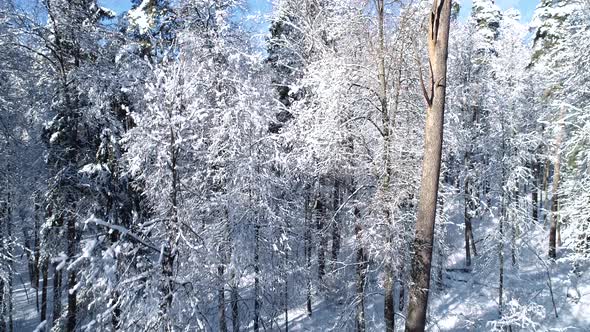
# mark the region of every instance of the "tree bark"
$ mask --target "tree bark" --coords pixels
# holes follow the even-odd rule
[[[563,139],[564,131],[564,125],[563,123],[566,109],[562,108],[560,118],[560,128],[557,136],[555,150],[555,156],[554,169],[551,204],[551,218],[549,238],[549,257],[555,259],[556,257],[556,244],[558,223],[559,193],[560,174],[561,164],[560,160],[561,148],[561,143]]]
[[[77,269],[74,268],[69,270],[68,276],[67,295],[68,307],[66,329],[67,332],[74,332],[76,328],[77,304],[77,292],[76,288],[77,280]],[[77,237],[76,226],[76,222],[74,216],[69,216],[67,221],[68,253],[68,261],[73,262],[76,252]]]
[[[46,321],[47,319],[47,303],[48,287],[47,282],[48,284],[48,273],[49,265],[48,261],[45,257],[42,261],[41,271],[42,273],[42,291],[41,295],[40,322]]]
[[[310,197],[309,191],[306,196],[305,207],[305,218],[306,228],[304,237],[305,245],[306,266],[308,272],[306,277],[307,285],[306,305],[307,309],[307,315],[312,317],[312,277],[310,272],[312,264],[311,265],[312,247],[312,235],[311,231],[312,225],[312,217]]]
[[[54,325],[56,321],[58,321],[61,315],[62,305],[61,306],[62,282],[62,276],[61,271],[57,271],[57,262],[53,266],[54,275],[53,273],[53,305],[52,322]]]
[[[259,255],[260,249],[260,225],[256,223],[255,228],[255,241],[254,264],[254,317],[253,328],[254,332],[259,332],[260,309],[261,305],[260,300],[260,259]]]
[[[430,16],[428,43],[431,72],[431,86],[429,94],[423,86],[428,106],[425,127],[425,150],[422,168],[421,185],[417,219],[415,239],[413,245],[414,253],[412,259],[411,285],[409,293],[410,297],[406,327],[406,332],[424,331],[426,326],[426,317],[430,279],[434,231],[442,150],[447,68],[448,45],[451,11],[451,0],[434,0]]]
[[[232,319],[232,324],[233,332],[238,332],[240,327],[239,315],[238,290],[238,286],[234,272],[232,272],[232,279],[234,280],[233,285],[231,291],[231,297]]]
[[[381,186],[381,190],[383,209],[385,220],[386,229],[385,234],[387,247],[384,268],[385,279],[384,282],[384,314],[385,328],[386,332],[393,332],[395,323],[394,288],[394,282],[392,260],[391,254],[393,244],[392,241],[392,222],[389,201],[390,182],[392,177],[391,156],[391,127],[387,91],[387,86],[385,62],[385,45],[384,26],[385,14],[384,9],[385,5],[384,0],[375,0],[378,23],[378,65],[379,99],[382,123],[383,145],[382,157],[383,156],[384,175]]]
[[[532,183],[533,183],[531,196],[532,212],[532,219],[534,223],[538,223],[539,201],[540,201],[539,196],[539,187],[540,169],[540,165],[536,160],[533,165],[533,176]]]
[[[218,295],[218,311],[219,331],[223,332],[227,332],[227,328],[225,312],[225,294],[224,279],[224,275],[225,269],[223,263],[217,267],[218,273],[219,282]]]
[[[341,201],[340,192],[340,182],[338,178],[334,179],[333,208],[334,217],[332,221],[332,246],[331,250],[332,270],[336,270],[336,266],[340,249],[341,242],[340,225],[340,213],[336,211],[340,208]]]
[[[360,217],[360,210],[356,206],[354,210],[355,222],[356,254],[356,298],[355,328],[357,332],[364,332],[366,328],[365,318],[364,297],[364,291],[366,280],[366,276],[367,262],[362,243],[362,229]]]
[[[324,221],[325,215],[325,208],[324,203],[322,200],[320,189],[319,188],[317,195],[315,206],[316,214],[316,231],[317,229],[319,239],[317,256],[318,262],[318,278],[320,285],[320,290],[322,287],[322,281],[325,274],[325,254],[326,244],[325,225]]]

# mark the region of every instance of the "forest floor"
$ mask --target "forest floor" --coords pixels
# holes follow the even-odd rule
[[[521,331],[571,331],[590,332],[590,273],[588,264],[579,266],[573,271],[570,253],[564,249],[558,249],[558,258],[554,263],[547,259],[548,225],[529,223],[521,226],[515,234],[515,248],[521,249],[514,252],[514,264],[512,258],[512,229],[504,228],[504,311],[501,319],[498,311],[499,285],[500,272],[499,267],[498,226],[497,211],[492,210],[478,220],[474,220],[474,235],[478,252],[469,271],[465,269],[464,230],[462,213],[464,204],[458,200],[451,201],[445,206],[450,220],[445,226],[446,259],[441,288],[434,288],[429,299],[428,331],[492,331],[495,327],[510,326],[512,332]],[[302,305],[289,311],[289,331],[342,331],[342,320],[354,320],[354,309],[349,305],[327,304],[323,301],[315,303],[312,317],[307,316],[306,307]],[[383,295],[368,292],[366,302],[367,331],[383,331]],[[402,314],[396,316],[396,331],[403,331],[405,322]],[[346,330],[353,328],[349,323]]]
[[[478,251],[469,270],[465,270],[463,233],[462,202],[451,202],[445,207],[450,217],[445,228],[446,260],[441,287],[432,289],[429,305],[428,331],[491,331],[495,326],[510,325],[513,331],[590,331],[590,273],[588,265],[578,266],[574,273],[569,253],[564,249],[558,250],[559,259],[554,262],[547,260],[547,225],[530,223],[522,224],[516,235],[514,248],[522,248],[514,253],[514,262],[511,248],[512,230],[505,228],[504,267],[504,312],[501,320],[498,309],[499,277],[498,219],[494,217],[496,210],[474,222],[474,235]],[[354,306],[344,301],[324,296],[324,300],[313,302],[313,315],[309,317],[304,303],[294,303],[288,313],[289,331],[351,331],[355,311]],[[27,256],[21,251],[17,255],[14,283],[14,321],[15,331],[33,331],[38,325],[37,297],[35,289],[31,287],[27,265]],[[367,290],[365,301],[367,326],[368,331],[383,331],[383,292],[376,288]],[[276,324],[268,329],[285,331],[284,316],[276,317]],[[396,330],[402,331],[404,324],[403,313],[396,316]],[[52,281],[49,280],[49,302],[52,298],[51,289]],[[51,315],[51,303],[48,303],[48,315]],[[375,279],[368,284],[379,284]],[[368,276],[377,279],[378,275]]]

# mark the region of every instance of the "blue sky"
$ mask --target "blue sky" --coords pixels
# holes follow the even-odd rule
[[[125,11],[129,9],[131,4],[129,0],[98,0],[101,5],[111,9],[118,13],[118,14]],[[248,0],[249,5],[251,9],[262,11],[267,11],[267,12],[271,10],[271,4],[270,0]]]
[[[523,22],[530,22],[535,8],[539,2],[538,0],[496,0],[496,4],[502,9],[505,10],[510,8],[514,8],[518,9],[521,13]],[[463,6],[461,16],[465,16],[469,15],[472,3],[472,0],[461,0],[462,8]]]
[[[496,3],[503,9],[515,8],[520,10],[523,22],[529,22],[535,8],[538,3],[538,0],[496,0]],[[104,6],[109,8],[119,13],[128,10],[130,6],[130,0],[101,0],[100,3]],[[265,12],[269,12],[272,7],[270,1],[271,0],[248,0],[250,8],[257,11]],[[469,15],[472,2],[472,0],[461,0],[462,6],[463,6],[462,13],[462,17]]]

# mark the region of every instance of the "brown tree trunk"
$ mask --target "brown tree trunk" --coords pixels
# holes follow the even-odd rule
[[[423,84],[424,92],[428,106],[425,127],[425,150],[422,168],[421,185],[415,236],[413,247],[412,268],[410,289],[409,293],[410,297],[406,327],[406,332],[424,331],[426,326],[426,317],[430,280],[434,230],[436,215],[437,201],[443,138],[444,112],[445,106],[448,45],[451,11],[451,0],[434,0],[430,16],[430,22],[428,38],[429,55],[431,71],[431,88],[429,94]]]

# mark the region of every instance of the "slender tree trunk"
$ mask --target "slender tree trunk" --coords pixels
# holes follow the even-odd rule
[[[504,276],[504,225],[505,213],[503,210],[502,216],[499,223],[499,233],[500,237],[498,253],[499,257],[499,285],[498,306],[499,316],[502,317],[503,305]],[[502,209],[505,210],[504,203]]]
[[[5,285],[3,280],[0,280],[0,332],[5,332],[6,330],[6,319],[5,314],[6,310],[5,306],[6,302]],[[0,233],[1,231],[1,224],[0,226]]]
[[[219,284],[218,293],[218,311],[219,331],[223,332],[227,332],[227,328],[225,312],[225,294],[224,279],[224,275],[225,269],[223,263],[217,267],[218,273]]]
[[[318,234],[319,239],[317,256],[318,258],[318,278],[320,285],[320,289],[322,286],[322,281],[325,274],[325,258],[326,240],[324,219],[325,217],[325,207],[321,197],[321,193],[318,191],[318,197],[315,204],[316,214],[316,227]]]
[[[533,165],[533,177],[532,184],[533,182],[531,198],[532,210],[532,219],[534,223],[538,223],[539,199],[539,180],[540,168],[539,163],[535,161]]]
[[[430,23],[428,39],[429,55],[432,71],[430,95],[426,90],[426,86],[423,86],[428,106],[425,127],[425,150],[422,170],[420,194],[412,261],[410,297],[406,327],[406,332],[424,331],[426,326],[426,316],[428,301],[434,233],[443,138],[444,113],[445,105],[448,45],[451,11],[451,0],[434,0],[430,16]]]
[[[364,332],[366,329],[365,317],[364,294],[366,279],[367,262],[362,243],[362,229],[360,217],[360,211],[357,206],[354,208],[355,224],[356,252],[356,303],[355,326],[357,332]]]
[[[391,213],[389,203],[389,197],[390,183],[392,174],[391,161],[391,127],[387,91],[387,87],[385,61],[385,43],[384,28],[385,14],[384,9],[385,5],[384,0],[376,0],[376,4],[378,24],[378,64],[379,96],[382,125],[383,141],[384,141],[383,150],[384,175],[383,182],[381,186],[383,202],[383,209],[385,220],[386,229],[385,234],[387,246],[384,269],[385,278],[384,283],[384,310],[385,330],[388,332],[393,332],[395,323],[394,290],[394,284],[392,260],[391,254],[392,250],[392,224]]]
[[[544,227],[546,226],[547,214],[545,210],[546,210],[547,203],[548,197],[548,185],[550,170],[551,164],[550,166],[550,161],[547,159],[545,162],[545,164],[543,176],[543,182],[542,193],[544,193],[544,198],[541,202],[542,209],[543,213],[543,221]]]
[[[68,307],[66,329],[67,332],[75,332],[77,320],[77,292],[76,288],[77,280],[77,269],[69,269],[67,292]],[[77,235],[76,232],[76,222],[74,216],[69,216],[67,221],[68,253],[68,260],[72,263],[76,254]]]
[[[511,261],[513,267],[517,265],[517,248],[518,228],[516,216],[512,215],[510,219],[511,233]],[[517,181],[517,188],[514,194],[513,198],[515,202],[516,206],[516,210],[519,210],[520,206],[520,192],[519,188],[520,186]]]
[[[341,236],[340,231],[340,212],[336,212],[340,207],[341,202],[340,193],[340,182],[337,177],[334,181],[333,206],[334,214],[334,220],[331,221],[332,225],[332,246],[331,251],[332,269],[336,270],[337,266],[336,266],[340,249]]]
[[[473,214],[476,208],[473,198],[474,193],[472,180],[469,175],[465,180],[464,199],[465,200],[464,207],[464,231],[466,258],[466,267],[470,268],[472,255],[476,257],[477,253],[473,233],[472,220]]]
[[[13,306],[13,300],[14,264],[13,260],[7,261],[8,269],[8,275],[6,295],[8,322],[8,327],[7,331],[12,332],[14,331],[13,314],[14,311]],[[3,214],[5,218],[0,218],[0,222],[4,222],[6,225],[6,233],[8,242],[7,249],[7,253],[9,257],[14,257],[13,236],[10,200],[5,204],[5,209]]]
[[[261,305],[260,300],[260,259],[259,255],[260,251],[260,225],[256,223],[255,228],[255,241],[254,264],[254,319],[253,326],[254,332],[259,332],[260,310]]]
[[[284,305],[285,327],[285,332],[289,332],[289,321],[288,310],[289,306],[288,277],[288,271],[287,273],[288,266],[288,262],[289,258],[288,253],[288,249],[284,247],[285,253],[285,258],[283,271],[284,275],[283,277],[284,279],[284,287],[283,291]]]
[[[549,238],[549,257],[555,259],[556,257],[556,239],[558,223],[559,193],[560,174],[561,164],[560,160],[561,148],[561,143],[563,139],[564,131],[564,124],[563,124],[565,113],[564,107],[562,108],[560,118],[560,129],[556,141],[554,170],[552,191],[551,208],[551,218]]]
[[[239,312],[238,291],[238,286],[237,281],[233,281],[236,283],[232,286],[231,294],[231,298],[232,318],[232,324],[233,332],[238,332],[240,328]],[[235,279],[235,273],[232,273],[232,279]]]
[[[42,277],[42,291],[41,296],[40,321],[42,322],[47,320],[47,310],[48,280],[48,273],[49,265],[48,261],[45,257],[42,261],[41,265]]]
[[[163,329],[167,332],[173,330],[173,323],[170,316],[174,295],[174,283],[173,279],[174,273],[174,264],[177,256],[176,249],[176,238],[178,223],[178,213],[177,209],[178,205],[179,181],[177,158],[176,136],[172,127],[170,127],[170,138],[169,151],[171,179],[169,197],[170,209],[168,213],[168,219],[166,223],[166,242],[163,249],[162,268],[162,278],[160,288],[161,297],[160,302],[160,312],[159,314],[163,321]]]
[[[53,305],[52,322],[53,324],[60,319],[62,308],[61,300],[62,292],[62,274],[60,270],[58,272],[57,268],[58,264],[56,262],[53,266]]]
[[[306,265],[308,273],[306,277],[307,285],[307,291],[306,302],[307,312],[308,316],[312,316],[312,277],[310,272],[312,264],[311,265],[312,247],[312,215],[310,203],[310,195],[308,192],[306,196],[305,207],[305,219],[306,225],[305,236],[305,247]]]

